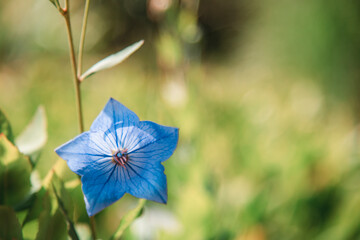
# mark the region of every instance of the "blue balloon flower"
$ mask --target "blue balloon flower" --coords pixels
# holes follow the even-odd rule
[[[163,203],[167,203],[167,184],[163,166],[161,163],[169,158],[173,153],[177,145],[178,139],[178,128],[164,126],[148,121],[140,121],[136,114],[117,101],[111,98],[93,123],[89,131],[83,133],[59,147],[55,150],[58,155],[65,160],[72,171],[81,176],[82,188],[88,215],[92,216],[118,200],[126,193],[128,193],[136,197]]]

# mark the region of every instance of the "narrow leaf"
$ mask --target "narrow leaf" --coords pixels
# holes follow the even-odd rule
[[[69,211],[69,209],[73,210],[72,203],[70,197],[65,188],[63,183],[60,178],[59,179],[55,173],[54,172],[52,183],[53,191],[60,209],[67,223],[68,231],[68,235],[74,240],[78,240],[79,238],[75,229],[75,228],[74,224],[72,220],[71,211]]]
[[[115,233],[112,237],[112,239],[116,239],[114,240],[120,239],[125,230],[127,229],[136,218],[140,217],[143,211],[144,206],[146,201],[145,199],[140,199],[138,204],[137,207],[128,212],[121,220],[119,225]]]
[[[21,227],[14,211],[11,207],[5,206],[0,206],[0,239],[6,239],[19,240],[23,239]]]
[[[39,106],[31,121],[27,126],[23,132],[16,138],[15,142],[21,152],[27,155],[31,155],[37,152],[46,144],[47,138],[47,121],[44,108],[41,106]]]
[[[82,80],[99,71],[110,68],[122,62],[123,61],[137,50],[143,45],[144,41],[145,40],[141,40],[141,41],[135,43],[118,52],[107,57],[97,63],[88,69],[80,78]]]
[[[7,138],[8,139],[13,143],[14,143],[14,139],[11,127],[9,122],[6,117],[4,113],[0,110],[0,133],[3,133]]]
[[[58,10],[60,7],[60,5],[58,0],[49,0]]]

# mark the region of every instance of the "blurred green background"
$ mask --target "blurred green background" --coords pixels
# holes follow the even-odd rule
[[[86,130],[111,96],[136,112],[142,120],[151,120],[161,124],[180,127],[180,140],[176,152],[165,164],[168,181],[169,200],[166,206],[148,202],[143,217],[137,220],[126,233],[124,239],[223,239],[252,240],[281,239],[360,239],[360,157],[359,153],[360,71],[360,1],[318,0],[313,1],[177,0],[92,0],[90,12],[84,59],[84,70],[104,57],[140,39],[145,39],[145,45],[125,62],[113,69],[96,74],[82,84],[85,125]],[[40,177],[44,177],[58,158],[52,150],[78,134],[74,93],[64,21],[48,0],[9,1],[0,0],[0,107],[7,115],[17,136],[30,120],[38,105],[44,105],[48,120],[48,142],[37,165]],[[124,213],[136,204],[136,199],[127,196],[96,216],[98,233],[105,240],[113,233]],[[84,1],[71,1],[73,29],[77,45],[80,30]],[[83,212],[78,219],[79,229],[88,230],[82,223],[88,220]],[[31,238],[34,225],[30,224],[25,235]],[[67,180],[76,179],[75,175],[68,170]],[[83,204],[81,194],[74,194],[79,204]]]

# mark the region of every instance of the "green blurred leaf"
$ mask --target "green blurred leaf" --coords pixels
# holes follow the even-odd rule
[[[30,181],[31,167],[29,160],[26,156],[22,155],[14,145],[8,140],[4,134],[0,134],[0,204],[15,206],[23,201],[27,198],[30,191],[31,185]]]
[[[31,221],[38,218],[43,210],[44,210],[43,201],[43,199],[45,195],[47,192],[45,188],[43,186],[38,192],[34,194],[35,200],[31,206],[22,224],[22,226]]]
[[[136,218],[140,217],[143,211],[144,206],[146,201],[145,199],[140,199],[138,204],[136,208],[133,209],[126,214],[124,216],[121,220],[119,225],[115,233],[112,237],[112,239],[120,239],[120,238],[124,232]]]
[[[72,212],[73,214],[73,207],[71,197],[67,191],[64,186],[64,184],[58,176],[54,173],[53,175],[52,184],[53,189],[57,202],[62,213],[66,220],[68,229],[68,234],[71,238],[72,239],[78,240],[79,238],[76,232],[75,227],[73,221]]]
[[[89,217],[88,216],[84,210],[85,208],[85,204],[81,187],[81,182],[79,178],[69,181],[65,182],[65,187],[68,193],[70,194],[74,208],[73,213],[73,221],[76,222],[81,217],[86,219]]]
[[[76,228],[79,238],[82,239],[88,240],[92,239],[91,230],[88,224],[86,223],[78,223],[76,224]]]
[[[66,224],[65,219],[63,215],[60,211],[60,210],[54,207],[52,207],[52,203],[51,201],[49,192],[47,192],[44,197],[42,202],[44,210],[41,213],[39,219],[39,230],[36,237],[36,240],[59,239],[67,239],[66,228]]]
[[[35,153],[38,153],[46,143],[47,139],[47,121],[45,111],[43,106],[39,106],[31,121],[27,126],[23,132],[16,138],[15,142],[21,152],[27,155],[39,155]]]
[[[0,110],[0,133],[4,133],[7,138],[8,139],[13,143],[14,143],[14,139],[12,131],[11,126],[4,113]]]
[[[34,239],[36,239],[36,236],[38,232],[39,226],[39,222],[38,220],[27,223],[26,225],[22,226],[22,230],[23,238],[27,240]]]
[[[18,240],[23,239],[21,227],[17,218],[15,212],[11,207],[5,206],[0,206],[0,239],[3,240]]]
[[[40,190],[36,194],[36,199],[34,203],[31,207],[23,223],[23,227],[27,223],[35,219],[40,218],[45,220],[39,222],[39,228],[38,239],[46,239],[46,236],[57,236],[61,233],[55,232],[52,230],[47,231],[43,229],[48,227],[46,221],[50,221],[57,222],[61,221],[61,219],[56,212],[62,213],[62,220],[65,221],[65,227],[64,232],[66,232],[66,222],[68,229],[68,233],[71,239],[79,239],[75,230],[73,222],[74,208],[71,195],[68,192],[62,180],[57,175],[54,170],[51,170],[48,177],[48,180],[44,181],[43,185]],[[52,228],[52,225],[49,226]]]
[[[26,199],[15,206],[14,205],[14,210],[17,212],[29,209],[34,203],[36,200],[36,193],[32,193],[28,195]]]
[[[102,70],[110,68],[122,62],[142,46],[144,42],[144,40],[135,43],[118,52],[107,57],[95,64],[86,71],[80,78],[82,80],[86,79],[86,78],[95,73]]]

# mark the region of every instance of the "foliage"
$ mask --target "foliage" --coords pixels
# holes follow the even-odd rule
[[[192,1],[172,2],[166,10],[150,9],[138,10],[138,1],[125,1],[115,2],[92,1],[86,51],[84,66],[92,66],[94,62],[104,56],[104,50],[110,54],[137,39],[145,39],[146,43],[134,57],[117,68],[97,74],[82,83],[85,130],[86,130],[111,95],[139,114],[141,119],[151,119],[180,128],[181,135],[177,152],[171,160],[165,163],[169,197],[167,206],[160,206],[147,202],[142,215],[135,220],[142,208],[133,197],[127,195],[120,201],[95,216],[98,236],[107,240],[119,231],[124,239],[359,239],[360,218],[356,211],[360,203],[359,183],[360,179],[358,111],[359,41],[357,27],[359,7],[358,2],[323,1],[288,3],[284,1],[254,1],[246,3],[238,14],[247,18],[238,22],[231,12],[219,12],[235,3],[216,8],[225,3],[213,0],[214,4],[200,2],[200,12],[193,9]],[[5,38],[17,37],[9,41],[0,40],[1,65],[0,70],[0,103],[7,120],[0,114],[0,128],[4,135],[1,142],[12,155],[11,161],[18,162],[26,178],[16,177],[14,184],[26,183],[17,197],[10,191],[14,203],[0,207],[0,234],[14,234],[20,239],[20,227],[24,239],[49,238],[66,238],[72,222],[79,239],[89,239],[91,235],[79,179],[55,156],[53,149],[76,135],[76,117],[70,70],[67,61],[66,39],[63,23],[55,13],[57,9],[44,0],[37,3],[14,0],[1,2],[0,31]],[[30,119],[40,103],[46,110],[49,136],[33,169],[27,156],[16,148],[16,138]],[[82,2],[73,1],[74,31],[81,24]],[[203,45],[218,53],[210,60],[203,54]],[[144,27],[137,29],[141,18],[152,18]],[[227,31],[228,40],[221,38],[217,31]],[[223,48],[231,53],[231,58],[223,58]],[[218,24],[231,21],[231,29]],[[35,171],[40,176],[40,186],[36,184]],[[146,7],[155,1],[139,1]],[[11,225],[14,232],[1,231]],[[5,161],[0,156],[1,172]],[[198,24],[198,17],[206,25]],[[214,16],[223,16],[219,21]]]
[[[110,68],[122,62],[142,46],[144,42],[142,39],[141,41],[137,42],[118,52],[109,56],[98,62],[91,67],[84,73],[80,76],[81,81],[94,74],[97,72]]]
[[[120,223],[116,231],[112,237],[112,239],[120,239],[124,232],[130,225],[134,220],[140,216],[141,216],[146,201],[145,199],[141,199],[140,198],[139,203],[134,209],[130,211],[122,218]]]
[[[0,206],[0,217],[1,215],[0,222],[0,238],[3,239],[14,239],[21,240],[23,239],[21,229],[21,227],[17,218],[15,212],[11,207],[7,206]]]
[[[8,205],[14,207],[14,208],[26,199],[30,191],[31,186],[30,181],[31,165],[29,160],[26,156],[22,155],[14,145],[8,140],[4,134],[0,134],[0,160],[1,158],[0,167],[0,205]]]

